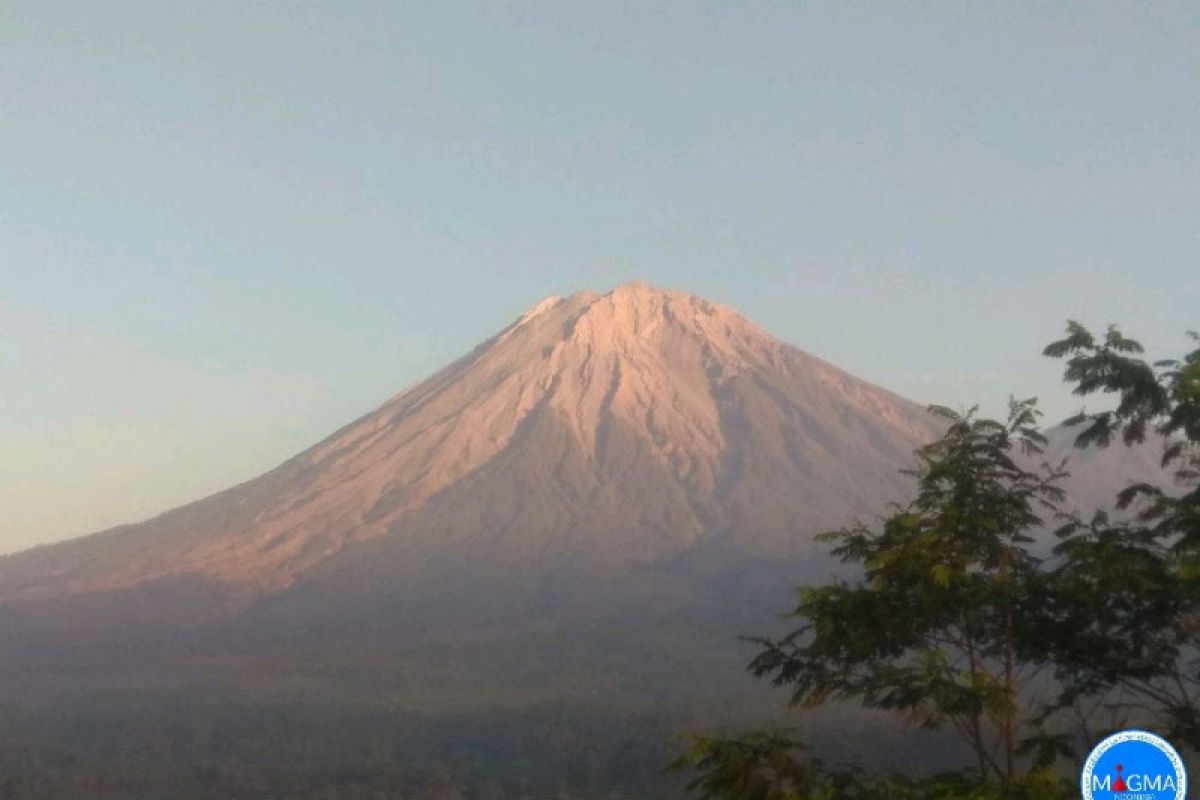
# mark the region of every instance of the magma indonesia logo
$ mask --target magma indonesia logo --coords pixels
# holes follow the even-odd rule
[[[1139,730],[1126,730],[1107,737],[1092,750],[1084,766],[1081,777],[1081,792],[1083,800],[1185,800],[1187,793],[1187,776],[1185,767],[1178,753],[1167,741],[1154,734]]]

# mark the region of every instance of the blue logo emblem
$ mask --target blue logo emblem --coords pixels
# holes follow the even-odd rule
[[[1185,800],[1187,791],[1187,773],[1183,762],[1176,750],[1165,740],[1154,734],[1142,730],[1130,729],[1109,736],[1093,748],[1084,765],[1081,777],[1081,792],[1083,800]]]

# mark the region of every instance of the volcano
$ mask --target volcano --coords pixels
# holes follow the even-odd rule
[[[922,408],[775,339],[734,311],[687,294],[632,283],[605,294],[586,292],[546,299],[461,359],[263,476],[154,519],[0,559],[0,601],[9,604],[91,594],[104,595],[173,582],[200,582],[237,605],[292,590],[301,584],[353,573],[383,581],[427,581],[440,570],[480,564],[492,571],[605,573],[717,553],[792,559],[812,552],[812,534],[878,510],[907,486],[898,470],[908,462],[912,449],[933,437],[934,426]]]
[[[777,340],[733,310],[696,297],[635,282],[604,294],[589,291],[545,299],[471,353],[259,478],[146,521],[0,558],[0,624],[43,631],[207,627],[230,620],[255,631],[318,630],[340,634],[367,625],[409,642],[421,631],[555,629],[565,618],[686,609],[706,598],[725,605],[796,582],[806,571],[828,574],[829,562],[814,535],[873,515],[909,493],[912,450],[936,437],[936,423],[922,407]],[[1115,448],[1090,459],[1089,473],[1105,475],[1101,501],[1126,479],[1148,477],[1154,457],[1130,466],[1127,450]],[[1069,439],[1061,436],[1050,450],[1069,452]],[[774,594],[773,608],[786,604],[788,594]]]

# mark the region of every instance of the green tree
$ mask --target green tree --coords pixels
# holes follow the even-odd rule
[[[1200,752],[1200,480],[1200,345],[1180,359],[1149,363],[1142,358],[1143,347],[1111,326],[1100,339],[1072,320],[1063,339],[1046,346],[1045,356],[1068,359],[1064,378],[1078,395],[1107,394],[1115,396],[1117,406],[1110,410],[1074,416],[1066,423],[1082,426],[1075,442],[1079,447],[1108,446],[1118,437],[1127,445],[1142,444],[1153,431],[1163,442],[1162,466],[1174,470],[1175,487],[1138,483],[1124,488],[1115,499],[1118,514],[1099,513],[1089,521],[1072,520],[1059,531],[1062,541],[1056,549],[1060,562],[1051,579],[1059,629],[1051,637],[1057,677],[1064,689],[1058,708],[1089,702],[1117,708],[1128,714],[1152,715],[1171,738]]]
[[[759,639],[763,649],[750,670],[792,688],[792,705],[812,707],[832,699],[857,701],[866,706],[903,713],[911,723],[928,728],[951,727],[971,750],[977,779],[1011,785],[1031,766],[1045,767],[1056,753],[1051,747],[1026,764],[1018,757],[1034,719],[1033,704],[1022,697],[1029,679],[1044,665],[1041,639],[1045,631],[1045,574],[1030,548],[1032,535],[1063,497],[1061,468],[1028,471],[1021,462],[1040,453],[1045,440],[1037,428],[1034,401],[1013,402],[1006,423],[934,408],[950,425],[941,439],[917,451],[917,495],[909,505],[896,508],[877,531],[862,524],[821,537],[836,542],[834,554],[863,570],[862,581],[803,589],[794,615],[802,624],[783,640]]]
[[[1048,770],[1064,744],[1036,728],[1037,706],[1026,696],[1029,681],[1045,665],[1046,573],[1032,551],[1032,532],[1044,524],[1062,499],[1062,467],[1031,471],[1022,465],[1040,454],[1045,441],[1038,429],[1034,400],[1012,402],[1006,423],[936,407],[932,410],[949,423],[944,436],[916,453],[917,496],[905,506],[895,506],[877,529],[861,524],[820,537],[835,544],[833,554],[862,571],[860,579],[801,589],[799,603],[791,615],[800,625],[783,639],[756,638],[762,649],[750,670],[792,690],[791,705],[807,709],[835,700],[900,713],[914,726],[953,729],[972,753],[972,766],[961,772],[918,780],[899,776],[871,776],[853,771],[830,772],[783,739],[700,740],[682,764],[701,771],[692,788],[711,798],[922,798],[1065,797],[1067,790]]]

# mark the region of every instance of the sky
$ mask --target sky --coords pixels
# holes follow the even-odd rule
[[[1080,407],[1060,381],[1061,365],[1038,355],[1072,317],[1096,328],[1117,322],[1158,357],[1183,353],[1186,331],[1200,328],[1200,8],[1196,3],[547,3],[68,2],[11,0],[0,5],[0,445],[0,553],[147,517],[260,474],[371,409],[495,332],[543,297],[640,279],[733,306],[782,339],[914,400],[1000,412],[1009,395],[1038,396],[1051,423]]]

